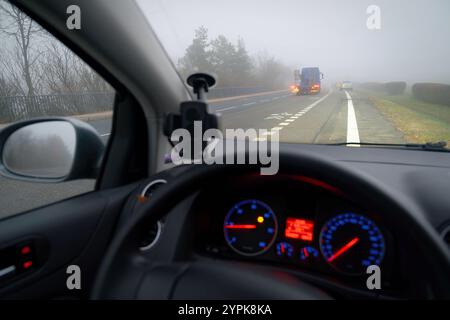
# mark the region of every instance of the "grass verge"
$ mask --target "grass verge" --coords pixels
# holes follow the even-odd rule
[[[421,143],[443,141],[447,142],[447,149],[450,145],[450,107],[432,104],[420,101],[415,99],[409,95],[391,96],[375,94],[371,94],[369,98],[383,115],[396,126],[395,127],[404,134],[405,140],[409,143]]]

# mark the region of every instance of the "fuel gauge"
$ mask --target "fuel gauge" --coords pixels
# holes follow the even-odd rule
[[[300,249],[299,257],[302,262],[308,262],[316,260],[319,258],[319,254],[318,250],[313,247],[309,246],[306,246]]]

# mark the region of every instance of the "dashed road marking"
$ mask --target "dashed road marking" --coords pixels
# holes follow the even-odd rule
[[[270,130],[275,131],[279,131],[283,129],[283,127],[274,127]]]
[[[229,110],[234,109],[238,106],[231,106],[229,107],[228,107],[216,110],[216,111],[220,111],[218,112]]]
[[[328,97],[332,92],[331,89],[327,94],[319,99],[317,99],[313,103],[309,105],[305,108],[293,115],[289,113],[284,113],[281,115],[291,116],[290,118],[283,120],[286,122],[283,122],[279,123],[277,127],[273,127],[268,133],[264,134],[265,137],[258,137],[253,140],[256,141],[266,141],[268,135],[272,135],[274,130],[280,131],[291,123],[295,122],[295,120],[302,116],[307,112],[313,108]],[[276,118],[280,116],[280,114],[274,113],[264,119],[272,119]],[[281,97],[275,97],[270,100],[276,100],[280,98]]]

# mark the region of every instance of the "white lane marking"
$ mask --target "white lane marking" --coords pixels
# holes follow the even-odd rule
[[[252,102],[248,103],[242,104],[242,106],[247,106],[252,105],[257,103],[255,102]]]
[[[279,126],[286,126],[290,124],[286,122],[281,122],[283,123],[279,123]]]
[[[100,137],[109,136],[110,136],[111,133],[105,133],[100,135],[102,136]]]
[[[238,106],[231,106],[229,107],[224,108],[220,109],[217,109],[216,112],[220,112],[228,110],[234,109]]]
[[[283,127],[274,127],[270,130],[275,131],[279,131],[283,129]]]
[[[350,95],[346,90],[345,93],[347,97],[348,106],[347,129],[347,143],[352,143],[350,142],[359,143],[360,139],[358,129],[355,112],[353,105],[352,99]]]
[[[295,121],[295,119],[286,119],[285,122],[291,122]]]

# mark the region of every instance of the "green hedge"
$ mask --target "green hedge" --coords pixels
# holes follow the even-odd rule
[[[412,90],[414,97],[420,100],[431,103],[438,104],[446,105],[450,106],[450,85],[435,83],[417,83],[413,85]]]
[[[398,82],[389,82],[385,83],[385,90],[387,94],[392,95],[399,95],[403,94],[405,90],[407,85],[406,82],[400,81],[396,81]]]

